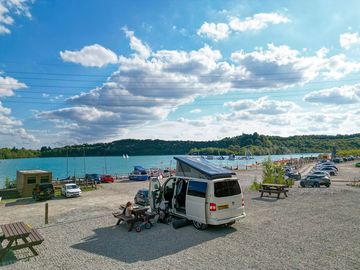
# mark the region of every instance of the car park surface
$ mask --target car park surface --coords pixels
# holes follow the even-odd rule
[[[190,226],[176,230],[166,224],[155,224],[151,230],[146,230],[140,233],[128,233],[126,226],[114,226],[114,219],[111,214],[120,204],[133,199],[137,190],[147,186],[148,182],[134,182],[126,181],[103,186],[96,191],[84,193],[76,200],[57,199],[49,201],[49,225],[43,225],[44,202],[34,203],[30,201],[0,204],[0,224],[11,223],[15,214],[18,220],[25,220],[39,230],[46,240],[38,249],[40,255],[26,260],[20,260],[14,264],[1,267],[2,270],[33,269],[240,269],[358,269],[360,264],[360,234],[359,230],[360,218],[360,189],[348,187],[343,182],[358,176],[360,171],[352,164],[341,163],[339,167],[339,175],[332,177],[331,188],[303,189],[296,186],[290,189],[287,200],[278,200],[270,198],[259,199],[259,193],[246,190],[256,176],[260,180],[261,170],[241,171],[239,176],[244,190],[247,217],[229,228],[223,227],[211,227],[207,230],[199,232]]]

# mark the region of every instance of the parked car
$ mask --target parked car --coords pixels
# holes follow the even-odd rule
[[[52,199],[54,196],[54,187],[52,183],[39,183],[41,184],[37,184],[33,190],[32,195],[33,199],[37,200],[48,199]]]
[[[320,171],[316,170],[312,172],[307,176],[322,176],[326,177],[325,176],[330,178],[330,176],[329,172],[325,171]]]
[[[334,170],[338,171],[338,168],[334,165],[320,165],[322,166],[317,166],[314,168],[321,170],[324,168],[330,168]]]
[[[89,181],[93,181],[97,184],[99,184],[101,181],[100,175],[98,174],[85,174],[85,180]]]
[[[106,175],[101,175],[101,182],[104,183],[114,183],[115,179],[115,177],[110,174],[104,174]]]
[[[148,189],[139,189],[136,194],[134,198],[134,202],[137,204],[144,205],[149,205],[149,198]]]
[[[360,162],[359,162],[355,164],[356,167],[360,167]]]
[[[81,190],[79,186],[75,184],[71,183],[67,184],[64,184],[61,189],[61,195],[67,197],[77,197],[81,195]]]
[[[318,169],[321,171],[325,171],[329,173],[331,175],[329,176],[333,176],[337,175],[337,170],[335,168],[329,167],[325,167]]]
[[[301,175],[299,171],[295,170],[291,170],[286,172],[285,171],[285,176],[287,176],[287,177],[295,180],[299,180],[301,179]]]
[[[335,157],[332,161],[335,163],[339,163],[343,161],[343,159],[338,157],[336,159]]]
[[[303,187],[319,187],[322,185],[329,187],[331,184],[330,178],[326,177],[318,176],[307,176],[306,178],[301,180],[300,182],[300,186]]]

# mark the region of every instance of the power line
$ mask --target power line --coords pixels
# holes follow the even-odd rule
[[[174,89],[204,89],[204,88],[192,86],[185,86],[187,85],[197,83],[208,83],[199,81],[197,82],[185,82],[163,81],[143,81],[139,80],[130,82],[126,81],[118,81],[115,83],[124,83],[124,85],[122,89],[126,90],[125,86],[134,90],[141,89],[154,89],[158,90],[171,88]],[[268,81],[279,81],[279,84],[284,83],[288,81],[293,82],[291,81],[298,78],[275,78],[263,80],[259,80],[253,79],[254,80],[247,79],[229,80],[228,82],[232,83],[236,82],[238,83],[242,83],[241,87],[234,85],[227,88],[234,89],[250,88],[259,87],[260,89],[259,83],[264,84]],[[88,87],[95,88],[96,86],[85,85],[81,86],[77,85],[57,85],[35,84],[27,84],[27,87],[47,88],[70,89],[83,89]],[[306,83],[306,85],[319,84],[326,84],[333,83],[359,81],[360,78],[356,78],[354,79],[331,80],[325,81],[311,81]],[[44,80],[56,81],[65,82],[69,81],[73,82],[75,81],[84,82],[95,82],[99,83],[99,81],[79,80],[56,79],[48,78],[31,78],[29,79]],[[186,85],[181,87],[177,86],[160,86],[163,84]],[[0,83],[0,86],[9,87],[10,85],[6,83]],[[17,89],[17,91],[25,91],[25,87],[20,89]],[[139,86],[139,84],[146,84],[146,86]],[[225,81],[221,81],[218,83],[226,83]],[[112,82],[110,81],[106,81],[103,83]],[[152,83],[155,85],[151,87]],[[295,84],[300,82],[294,82]],[[208,89],[209,87],[205,87]]]
[[[109,107],[133,107],[141,105],[148,103],[155,102],[146,100],[145,101],[139,100],[120,100],[120,102],[133,102],[139,104],[111,104],[105,103],[107,104],[102,104],[100,100],[97,104],[72,104],[70,103],[45,101],[43,102],[39,101],[9,100],[7,99],[2,102],[7,103],[29,104],[33,104],[56,105],[69,105],[74,106]],[[175,106],[197,107],[206,106],[223,106],[225,102],[217,103],[212,103],[205,100],[203,102],[199,101],[195,104],[163,104],[170,107]],[[327,97],[327,100],[337,100],[339,97]],[[215,100],[223,100],[228,102],[232,102],[226,98],[221,99],[217,98]],[[298,96],[298,93],[294,93],[286,96]],[[283,95],[273,95],[270,97],[283,97]],[[26,98],[32,100],[38,100],[42,98]],[[160,106],[157,103],[150,107]]]
[[[106,78],[111,77],[111,76],[114,72],[110,74],[104,75],[95,74],[73,73],[67,73],[45,72],[35,72],[21,71],[12,70],[8,71],[4,71],[5,74],[24,74],[35,75],[58,76],[72,76],[87,77]],[[300,71],[308,70],[306,69],[308,68],[304,68],[296,71],[282,72],[270,73],[272,72],[262,73],[249,73],[253,76],[276,76],[281,75],[296,74],[298,75]],[[232,75],[220,75],[210,74],[208,75],[194,75],[194,77],[205,78],[223,78],[221,77],[227,78]],[[158,74],[160,75],[152,74],[147,76],[143,74],[141,77],[146,78],[163,78],[165,74]],[[138,78],[139,76],[138,75],[134,75],[126,74],[126,77],[133,77]],[[166,72],[165,70],[165,73],[174,74],[179,74],[181,75],[183,73],[173,72]],[[117,71],[120,75],[121,75],[121,71]],[[191,74],[187,74],[185,75],[191,76]],[[235,74],[231,76],[236,76],[236,74]],[[29,77],[23,77],[25,79]]]

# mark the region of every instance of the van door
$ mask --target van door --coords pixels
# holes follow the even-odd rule
[[[193,180],[189,180],[188,186],[185,205],[186,209],[186,215],[189,220],[201,222],[201,223],[206,224],[206,199],[207,183]]]
[[[160,199],[161,191],[161,186],[160,182],[157,178],[153,177],[155,178],[150,178],[149,183],[149,194],[148,192],[150,206],[152,211],[154,211],[156,208],[159,197]]]

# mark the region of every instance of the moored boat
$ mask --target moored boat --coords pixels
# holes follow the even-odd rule
[[[138,181],[146,181],[151,177],[147,174],[149,173],[141,166],[134,166],[134,170],[129,175],[129,180]]]

